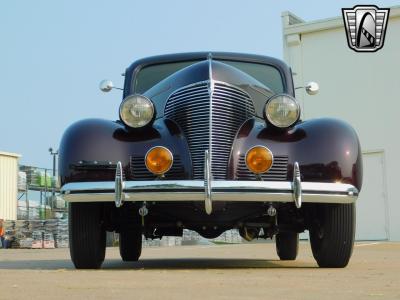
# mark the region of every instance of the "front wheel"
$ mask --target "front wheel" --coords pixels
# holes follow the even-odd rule
[[[277,234],[275,239],[276,241],[276,247],[277,253],[280,259],[283,260],[295,260],[297,256],[298,252],[299,240],[299,233],[286,232],[285,233],[281,233]]]
[[[313,255],[320,267],[343,268],[347,265],[351,257],[354,243],[355,233],[355,204],[323,204],[317,206],[315,210],[314,224],[310,230],[310,239]]]
[[[100,267],[105,258],[106,240],[106,232],[102,224],[102,205],[99,203],[69,203],[69,235],[70,253],[72,261],[77,269],[96,269]]]
[[[119,247],[121,258],[125,261],[137,261],[139,258],[141,254],[142,248],[142,234],[140,230],[136,229],[137,230],[125,231],[121,231],[119,235]]]

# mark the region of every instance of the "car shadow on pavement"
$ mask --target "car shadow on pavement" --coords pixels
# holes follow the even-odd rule
[[[297,269],[312,268],[318,268],[316,264],[298,261],[286,261],[272,260],[254,259],[232,258],[228,259],[210,258],[169,258],[165,259],[142,259],[136,262],[126,262],[116,259],[106,259],[103,264],[102,269],[105,270],[161,270],[176,269],[181,270],[204,269],[252,269],[256,268],[260,269],[279,268]],[[71,261],[66,259],[56,260],[12,260],[0,261],[0,269],[49,270],[73,270],[74,267]]]
[[[227,259],[213,258],[170,258],[166,259],[145,259],[134,262],[123,262],[116,260],[109,260],[103,264],[103,269],[139,269],[143,270],[166,269],[179,269],[183,270],[198,269],[241,269],[266,268],[264,269],[273,268],[317,268],[316,264],[309,263],[298,261],[288,261],[272,260],[254,259],[232,258]]]

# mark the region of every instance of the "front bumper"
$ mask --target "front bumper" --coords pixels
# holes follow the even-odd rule
[[[224,180],[216,181],[212,180],[209,150],[205,150],[205,180],[163,180],[141,181],[128,181],[124,182],[121,162],[117,163],[115,182],[79,182],[65,184],[61,189],[61,194],[66,201],[73,202],[115,202],[116,207],[121,207],[124,201],[153,202],[169,201],[173,202],[186,201],[203,201],[208,214],[212,214],[212,203],[216,201],[225,202],[235,201],[240,202],[294,202],[297,208],[301,208],[302,202],[317,203],[354,203],[358,197],[359,190],[352,185],[339,183],[302,182],[298,163],[294,163],[293,182],[261,181],[242,181]]]
[[[299,208],[298,197],[298,189],[293,182],[259,181],[234,181],[230,180],[222,181],[212,181],[210,189],[205,188],[205,182],[201,180],[157,180],[153,181],[129,181],[123,182],[119,195],[117,195],[118,189],[115,182],[89,182],[69,183],[64,185],[61,189],[61,195],[66,201],[73,202],[114,202],[119,196],[122,201],[156,202],[173,201],[207,201],[210,196],[210,203],[218,201],[227,202],[231,201],[250,202],[294,202]],[[300,197],[300,207],[302,202],[313,203],[354,203],[358,196],[358,190],[354,186],[349,184],[333,183],[301,182]]]

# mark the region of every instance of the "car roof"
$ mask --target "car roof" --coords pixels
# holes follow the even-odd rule
[[[202,51],[204,52],[197,52],[179,53],[160,55],[147,57],[137,60],[131,64],[128,68],[128,70],[132,70],[141,65],[157,64],[162,63],[180,61],[197,60],[206,59],[210,57],[217,59],[233,60],[250,62],[259,63],[270,64],[284,69],[288,68],[287,64],[283,61],[279,59],[272,57],[260,55],[229,52]]]
[[[286,77],[286,82],[288,85],[288,91],[293,91],[291,72],[290,67],[283,61],[279,59],[267,56],[251,54],[228,52],[202,51],[204,52],[198,52],[178,53],[161,55],[146,57],[135,61],[126,69],[125,76],[125,85],[123,98],[127,96],[132,79],[139,70],[144,67],[149,65],[180,61],[184,61],[208,59],[210,57],[217,60],[228,60],[249,62],[272,65],[279,69],[282,75]]]

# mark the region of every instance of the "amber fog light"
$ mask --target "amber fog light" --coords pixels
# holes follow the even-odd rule
[[[161,175],[165,173],[171,168],[173,161],[173,156],[171,152],[171,151],[164,147],[160,146],[156,146],[149,150],[146,155],[145,159],[145,163],[148,170],[152,173],[157,175]]]
[[[249,170],[256,174],[261,174],[266,172],[271,168],[273,161],[273,156],[271,151],[267,148],[263,146],[255,146],[248,151],[246,155],[246,164]]]

